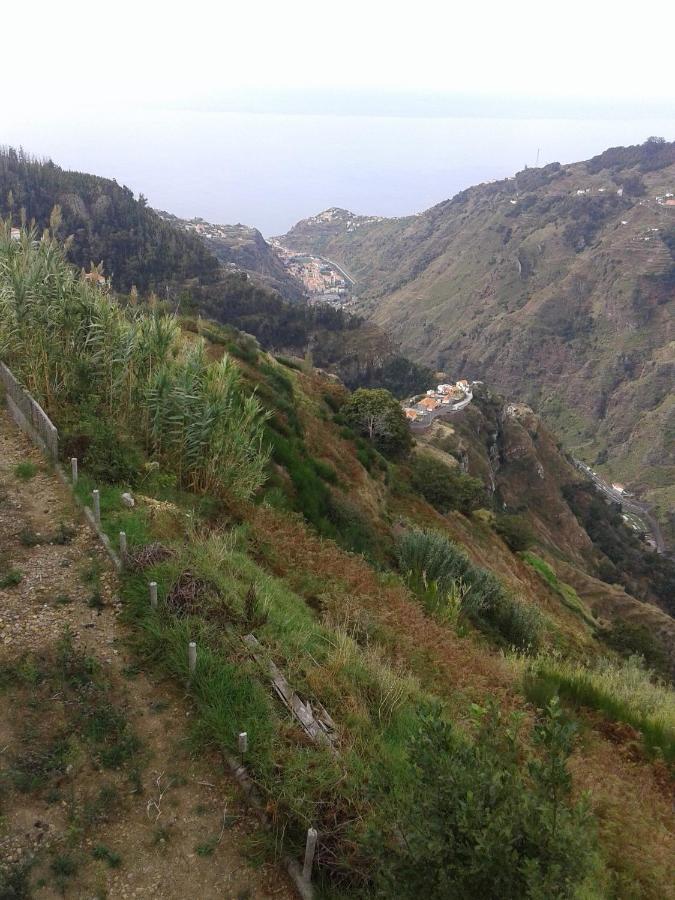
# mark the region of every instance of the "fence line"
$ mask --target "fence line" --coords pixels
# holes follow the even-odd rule
[[[5,390],[7,405],[13,419],[54,461],[58,461],[58,431],[44,411],[34,398],[21,385],[6,365],[0,362],[0,380]]]

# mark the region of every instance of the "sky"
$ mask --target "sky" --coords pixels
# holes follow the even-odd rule
[[[300,218],[336,204],[361,213],[400,215],[416,212],[478,181],[505,176],[536,160],[572,162],[619,143],[635,143],[654,133],[675,139],[675,96],[670,36],[675,31],[675,3],[652,0],[648,15],[617,0],[570,0],[563,5],[529,1],[454,3],[426,0],[398,4],[395,0],[300,0],[241,2],[126,0],[35,0],[30,4],[3,2],[1,56],[4,88],[0,110],[0,141],[49,157],[63,166],[114,178],[148,197],[150,203],[180,215],[256,225],[268,234],[280,233]]]
[[[149,0],[63,0],[59,3],[34,0],[31,4],[3,3],[2,69],[17,75],[13,91],[3,91],[3,117],[32,108],[65,114],[70,104],[93,106],[103,113],[108,103],[136,106],[151,103],[214,104],[221,95],[246,89],[424,92],[634,101],[673,101],[672,45],[662,36],[673,33],[673,4],[660,0],[649,3],[649,15],[618,0],[572,0],[560,5],[531,0],[458,4],[431,0],[399,3],[394,0],[343,0],[333,3],[310,0],[258,0],[254,3],[200,0],[183,3]]]

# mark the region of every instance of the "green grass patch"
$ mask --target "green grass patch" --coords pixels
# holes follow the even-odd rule
[[[526,696],[541,707],[555,693],[576,706],[597,710],[611,720],[627,723],[641,732],[646,750],[651,755],[661,755],[669,765],[675,763],[675,692],[646,668],[637,656],[617,663],[602,659],[587,667],[584,663],[542,656],[525,666],[523,682]]]
[[[25,461],[17,464],[14,468],[13,472],[16,477],[23,481],[31,480],[38,472],[38,467],[33,463],[29,461]]]
[[[528,652],[537,651],[542,629],[541,615],[536,608],[512,596],[493,573],[473,564],[464,551],[440,533],[414,529],[405,533],[399,541],[398,551],[399,567],[412,589],[418,594],[429,611],[442,618],[455,618],[454,606],[459,602],[459,612],[477,628],[504,646],[513,646]]]
[[[22,573],[19,570],[11,569],[4,575],[0,577],[0,589],[5,589],[16,586],[22,581],[23,577]]]
[[[98,844],[92,850],[92,855],[94,859],[105,862],[111,869],[120,868],[122,860],[120,855],[104,845]]]
[[[594,630],[597,626],[597,622],[585,604],[572,586],[559,580],[551,566],[531,551],[525,551],[520,555],[528,565],[535,570],[538,574],[560,598],[565,606],[577,615]]]

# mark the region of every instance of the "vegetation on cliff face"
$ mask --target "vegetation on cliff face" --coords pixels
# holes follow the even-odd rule
[[[253,283],[242,274],[223,275],[218,285],[192,287],[183,304],[185,310],[197,309],[212,320],[233,326],[254,336],[264,348],[273,353],[303,357],[309,352],[315,366],[337,373],[348,387],[382,387],[403,398],[426,388],[433,378],[432,370],[401,355],[392,341],[381,329],[366,322],[362,318],[325,304],[311,305],[289,302],[276,293]]]
[[[671,349],[675,268],[672,237],[674,208],[665,204],[666,193],[675,193],[675,143],[652,139],[639,146],[610,149],[585,163],[523,170],[513,178],[473,187],[415,217],[382,220],[355,216],[342,209],[298,223],[283,239],[284,244],[300,251],[323,253],[346,267],[356,279],[361,312],[389,332],[409,356],[456,377],[482,378],[509,395],[531,403],[563,438],[567,447],[610,479],[627,483],[649,501],[673,540],[675,536],[675,466],[673,434],[675,363]]]
[[[338,896],[391,896],[392,878],[399,896],[481,895],[496,878],[505,897],[667,897],[673,846],[663,758],[673,731],[668,691],[643,669],[642,695],[655,702],[653,720],[637,720],[629,693],[605,703],[597,692],[568,689],[568,673],[597,671],[620,656],[598,637],[594,623],[577,614],[495,530],[495,505],[526,517],[534,533],[534,550],[595,590],[595,605],[616,594],[587,571],[593,544],[560,492],[564,481],[581,477],[557,451],[554,440],[531,412],[510,413],[489,393],[450,424],[423,437],[427,452],[485,485],[486,508],[438,511],[414,488],[414,455],[384,456],[341,417],[350,393],[308,365],[298,368],[266,355],[251,337],[203,320],[180,319],[159,306],[135,306],[86,282],[66,266],[53,241],[10,240],[6,232],[0,243],[0,319],[4,358],[47,405],[63,433],[86,449],[77,489],[83,499],[100,487],[102,526],[115,546],[121,529],[128,535],[129,557],[120,588],[131,640],[144,663],[188,683],[187,642],[198,642],[197,670],[188,685],[195,712],[195,744],[233,752],[239,731],[249,732],[246,766],[264,797],[279,845],[300,856],[309,824],[319,829],[318,874],[321,889]],[[267,665],[259,665],[242,639],[253,632],[263,660],[272,660],[315,711],[324,706],[334,721],[333,748],[312,742],[272,693]],[[106,446],[91,441],[91,416],[112,423]],[[156,610],[146,599],[150,579],[159,585]],[[131,485],[137,501],[131,510],[119,498]],[[643,725],[647,752],[633,739]],[[601,696],[611,695],[611,679],[603,680]],[[227,475],[231,461],[242,478]],[[653,725],[660,740],[646,740]],[[436,569],[424,554],[433,549]]]
[[[66,265],[59,246],[49,237],[43,239],[37,252],[32,250],[33,234],[25,232],[20,241],[11,239],[5,227],[0,235],[0,346],[3,356],[30,391],[42,401],[49,415],[70,425],[68,440],[82,443],[86,463],[91,421],[104,420],[108,438],[115,434],[113,446],[128,441],[130,453],[144,448],[187,489],[217,495],[223,491],[245,499],[263,483],[267,460],[261,444],[264,415],[255,397],[241,395],[238,369],[225,357],[217,363],[207,360],[203,342],[190,347],[183,339],[175,317],[161,312],[121,306]]]
[[[285,300],[299,301],[305,295],[303,285],[288,272],[278,254],[268,243],[258,229],[239,224],[235,225],[213,224],[200,219],[185,220],[164,211],[157,211],[161,218],[184,231],[190,231],[201,239],[208,249],[224,266],[252,274],[266,286],[279,292]]]

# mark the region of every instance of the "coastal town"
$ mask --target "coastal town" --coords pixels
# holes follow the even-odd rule
[[[405,414],[410,426],[414,430],[426,429],[439,416],[462,410],[470,404],[473,398],[473,386],[481,384],[480,381],[469,381],[465,379],[461,379],[454,383],[439,383],[435,389],[428,389],[425,394],[416,395],[402,404]]]
[[[348,306],[352,298],[353,280],[341,267],[329,260],[308,254],[300,254],[285,247],[273,239],[271,245],[281,260],[287,271],[291,275],[304,286],[310,304],[324,303],[337,307]]]

